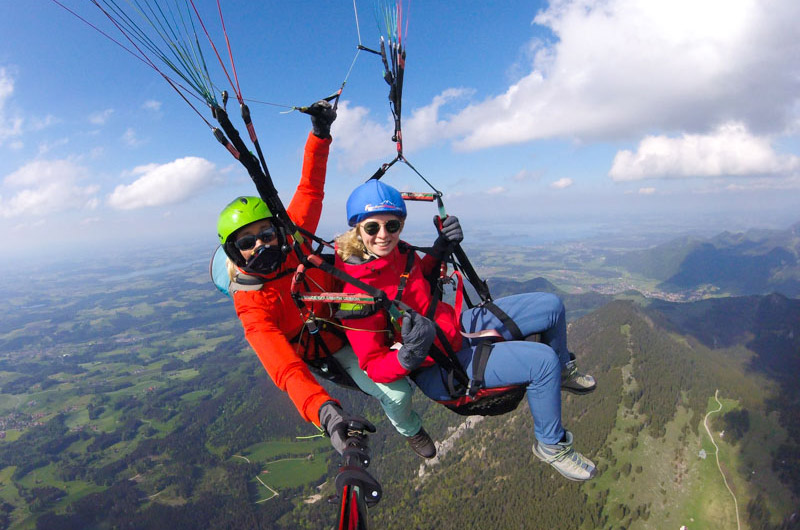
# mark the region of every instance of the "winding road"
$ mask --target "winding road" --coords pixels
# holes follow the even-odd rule
[[[716,410],[707,413],[704,419],[704,426],[715,449],[715,454],[717,466],[723,479],[725,485],[732,497],[734,502],[736,513],[737,530],[741,530],[738,503],[737,499],[724,474],[721,467],[719,457],[719,449],[714,439],[709,427],[708,422],[709,416],[722,410],[722,405],[718,398],[718,388],[715,392],[714,398],[717,402],[719,406]]]
[[[262,484],[265,488],[269,490],[272,494],[271,496],[257,501],[255,502],[256,504],[264,502],[269,500],[277,496],[279,496],[279,492],[274,489],[268,485],[258,476],[255,476],[256,480]],[[233,457],[242,459],[249,464],[252,462],[246,457],[239,455],[233,455]],[[286,458],[281,460],[287,460]]]

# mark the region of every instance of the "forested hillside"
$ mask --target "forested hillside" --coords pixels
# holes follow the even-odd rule
[[[726,408],[754,419],[729,446],[718,440],[729,459],[726,470],[737,492],[744,528],[795,528],[789,519],[796,507],[797,479],[784,473],[776,457],[785,455],[780,445],[786,438],[786,425],[770,413],[776,405],[777,386],[764,377],[750,374],[749,355],[738,345],[715,351],[656,324],[665,319],[660,313],[616,301],[571,324],[569,338],[581,361],[600,381],[598,391],[589,396],[565,396],[564,411],[565,425],[575,433],[576,444],[598,463],[601,476],[584,485],[567,482],[531,455],[532,427],[525,402],[509,416],[484,419],[466,430],[437,465],[424,466],[395,439],[388,439],[376,470],[384,484],[385,498],[373,513],[380,528],[676,528],[686,523],[689,528],[735,528],[735,509],[711,460],[700,458],[700,450],[713,451],[701,423],[717,388],[726,399]],[[463,420],[436,406],[426,410],[425,420],[435,438],[446,439]],[[309,526],[324,519],[325,508],[317,506],[307,516],[296,514],[291,521],[304,520]],[[720,430],[738,416],[734,414],[719,422]]]

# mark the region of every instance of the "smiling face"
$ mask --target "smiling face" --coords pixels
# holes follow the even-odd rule
[[[243,227],[236,231],[234,235],[234,240],[239,251],[244,259],[247,260],[254,254],[256,248],[266,245],[269,246],[278,245],[278,240],[277,233],[273,233],[269,240],[262,240],[259,236],[263,237],[264,231],[269,231],[273,226],[269,219],[262,219],[262,220],[254,222]]]
[[[402,230],[403,222],[401,218],[392,214],[379,214],[370,217],[359,223],[357,230],[368,252],[379,257],[383,257],[389,255],[398,244]]]

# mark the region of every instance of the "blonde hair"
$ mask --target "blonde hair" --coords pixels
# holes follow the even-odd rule
[[[352,228],[340,236],[336,237],[337,253],[342,261],[347,262],[349,258],[355,256],[361,259],[368,259],[370,256],[365,245],[358,233],[358,226]]]
[[[237,274],[238,270],[237,266],[236,266],[230,258],[226,258],[226,267],[227,271],[230,281],[233,281],[236,274]]]

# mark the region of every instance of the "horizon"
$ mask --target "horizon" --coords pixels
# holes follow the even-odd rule
[[[512,2],[497,6],[478,4],[462,10],[443,4],[410,4],[403,128],[407,158],[443,193],[448,212],[460,217],[467,233],[502,244],[559,241],[607,233],[736,232],[754,228],[784,229],[796,222],[800,183],[800,61],[792,24],[800,15],[800,5],[790,0],[765,5],[745,1],[635,5],[620,1]],[[213,240],[217,214],[234,196],[256,194],[246,173],[209,134],[202,122],[159,76],[53,2],[9,3],[0,31],[12,43],[0,55],[0,232],[4,240],[3,264],[31,261],[25,256],[122,247]],[[338,88],[356,55],[334,125],[321,235],[327,238],[344,229],[344,203],[348,192],[393,157],[392,129],[380,61],[367,53],[356,54],[355,44],[374,46],[378,37],[369,2],[357,1],[358,25],[352,3],[307,1],[254,7],[240,0],[222,2],[244,96],[285,104],[308,104]],[[303,144],[310,128],[308,116],[254,103],[250,107],[276,187],[287,204],[299,177]],[[403,190],[429,191],[411,171],[397,164],[383,179]],[[75,0],[64,4],[108,31],[97,10]],[[414,207],[418,235],[432,234],[430,209]],[[218,45],[220,40],[210,3],[197,2]]]
[[[498,233],[496,227],[481,225],[465,229],[464,247],[468,254],[481,250],[492,250],[505,247],[512,251],[522,249],[574,244],[586,245],[615,252],[647,249],[683,237],[712,238],[723,233],[744,233],[754,230],[784,231],[800,223],[800,216],[794,216],[794,220],[783,224],[763,224],[756,226],[740,226],[738,222],[728,226],[705,225],[700,227],[640,223],[623,229],[616,225],[599,225],[577,224],[555,233],[525,233],[525,228],[513,223],[506,224],[509,233]],[[123,267],[135,272],[155,261],[162,261],[167,255],[182,260],[169,269],[192,264],[201,269],[206,269],[219,243],[214,235],[199,233],[173,246],[163,240],[151,241],[140,239],[131,243],[108,248],[101,242],[72,246],[58,245],[48,248],[44,259],[36,260],[22,254],[8,254],[0,263],[0,289],[33,274],[43,274],[50,278],[53,267],[61,268],[60,273],[68,273],[73,268],[83,268],[88,264],[96,272]],[[418,216],[409,220],[404,229],[403,240],[422,246],[435,239],[434,229]],[[342,232],[325,233],[326,238]],[[133,256],[139,257],[141,261],[130,261]],[[55,275],[54,280],[66,279]],[[102,254],[103,260],[97,259]]]

